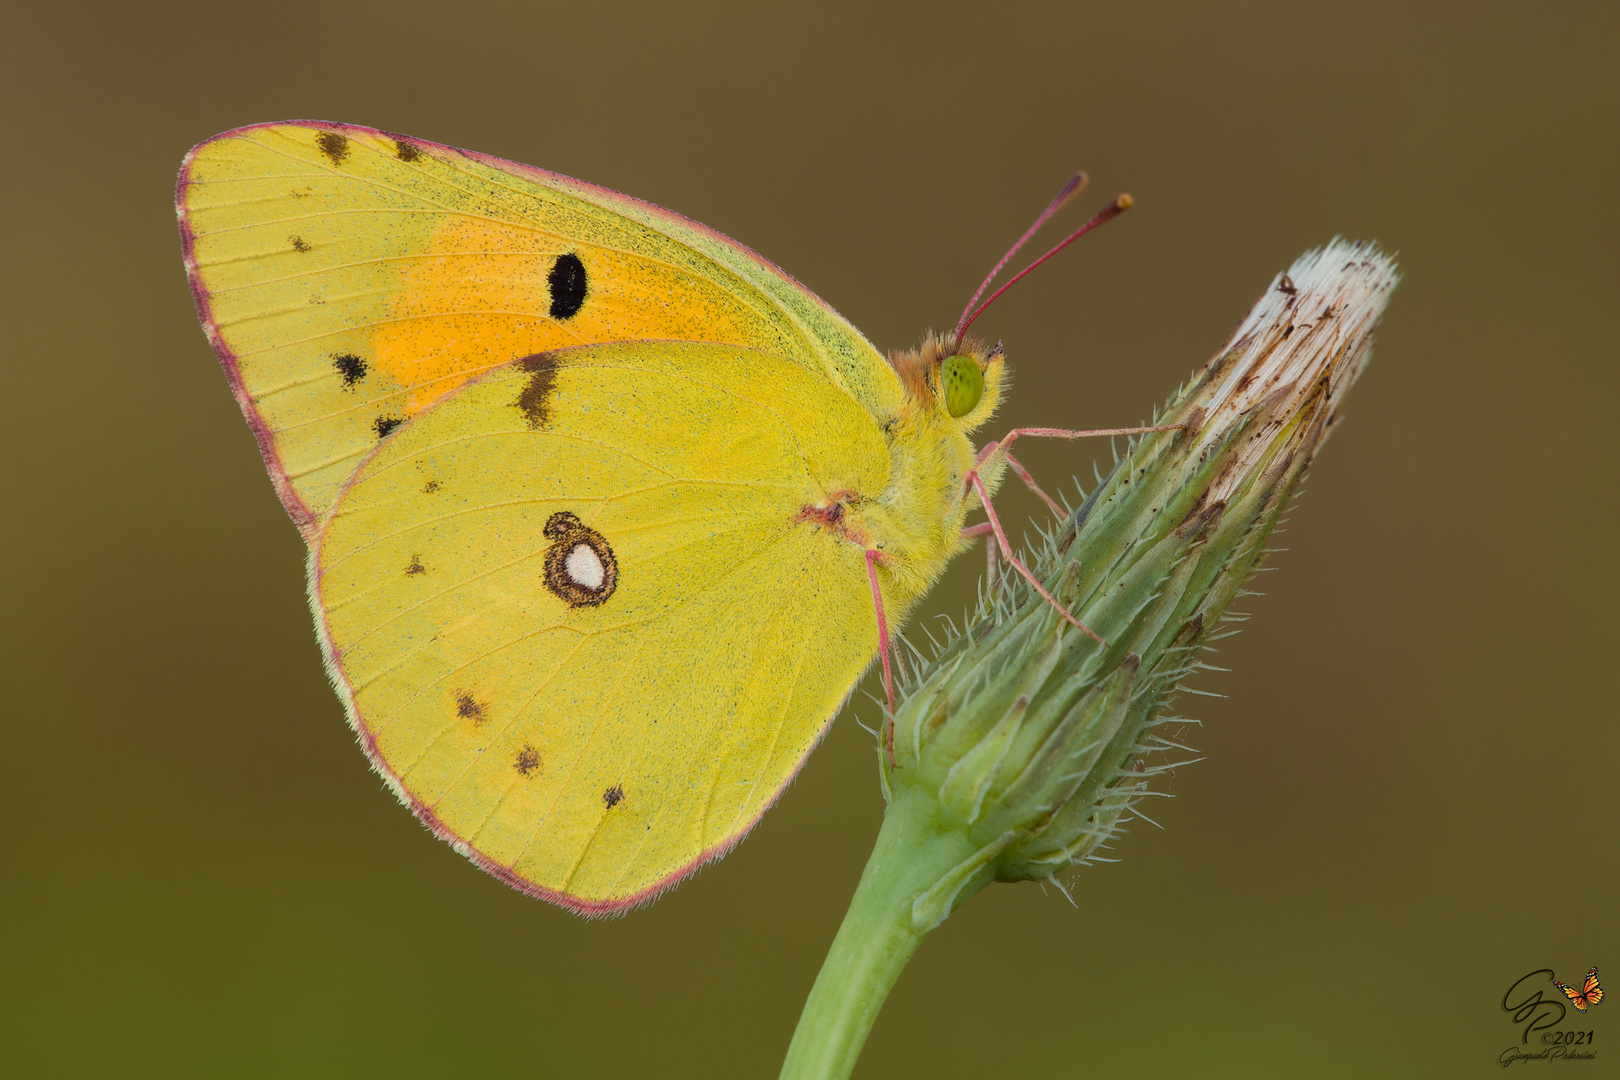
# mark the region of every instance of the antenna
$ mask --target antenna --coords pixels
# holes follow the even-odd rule
[[[963,313],[964,317],[978,302],[987,288],[1027,241],[1031,239],[1053,215],[1084,190],[1089,181],[1088,174],[1080,170],[1069,180],[1030,227],[996,264],[985,278],[965,307]],[[962,326],[959,321],[956,339],[960,343]]]
[[[1083,190],[1088,178],[1082,171],[1069,181],[1032,225],[993,268],[965,307],[953,334],[953,350],[959,348],[964,335],[973,322],[1012,286],[1080,237],[1133,206],[1131,195],[1123,194],[1006,283],[986,300],[975,307],[984,292],[999,273],[1027,241],[1059,210]]]

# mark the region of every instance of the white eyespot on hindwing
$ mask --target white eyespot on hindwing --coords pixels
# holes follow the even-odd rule
[[[605,569],[602,562],[590,544],[580,542],[569,551],[564,563],[565,572],[574,583],[594,592],[600,590],[605,577]]]
[[[605,537],[584,525],[574,514],[559,511],[547,520],[543,533],[554,541],[546,552],[544,581],[549,590],[572,607],[598,606],[604,603],[616,590],[618,574],[616,559]]]

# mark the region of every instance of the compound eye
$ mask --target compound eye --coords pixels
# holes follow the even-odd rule
[[[946,408],[950,415],[957,418],[964,416],[973,410],[981,400],[984,388],[983,372],[975,360],[965,355],[957,354],[946,358],[941,365],[940,378]]]

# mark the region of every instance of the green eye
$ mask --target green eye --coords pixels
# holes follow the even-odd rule
[[[983,374],[978,364],[969,356],[958,354],[945,358],[941,366],[940,379],[947,410],[952,417],[961,417],[972,411],[980,401],[984,390]]]

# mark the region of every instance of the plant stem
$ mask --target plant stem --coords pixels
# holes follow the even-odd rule
[[[897,978],[932,926],[915,927],[913,902],[974,854],[975,847],[961,831],[940,829],[936,802],[917,793],[905,792],[887,807],[879,836],[844,919],[804,1007],[780,1074],[781,1080],[844,1080],[850,1075],[878,1013]],[[958,903],[988,882],[987,873],[970,881],[956,898]]]

